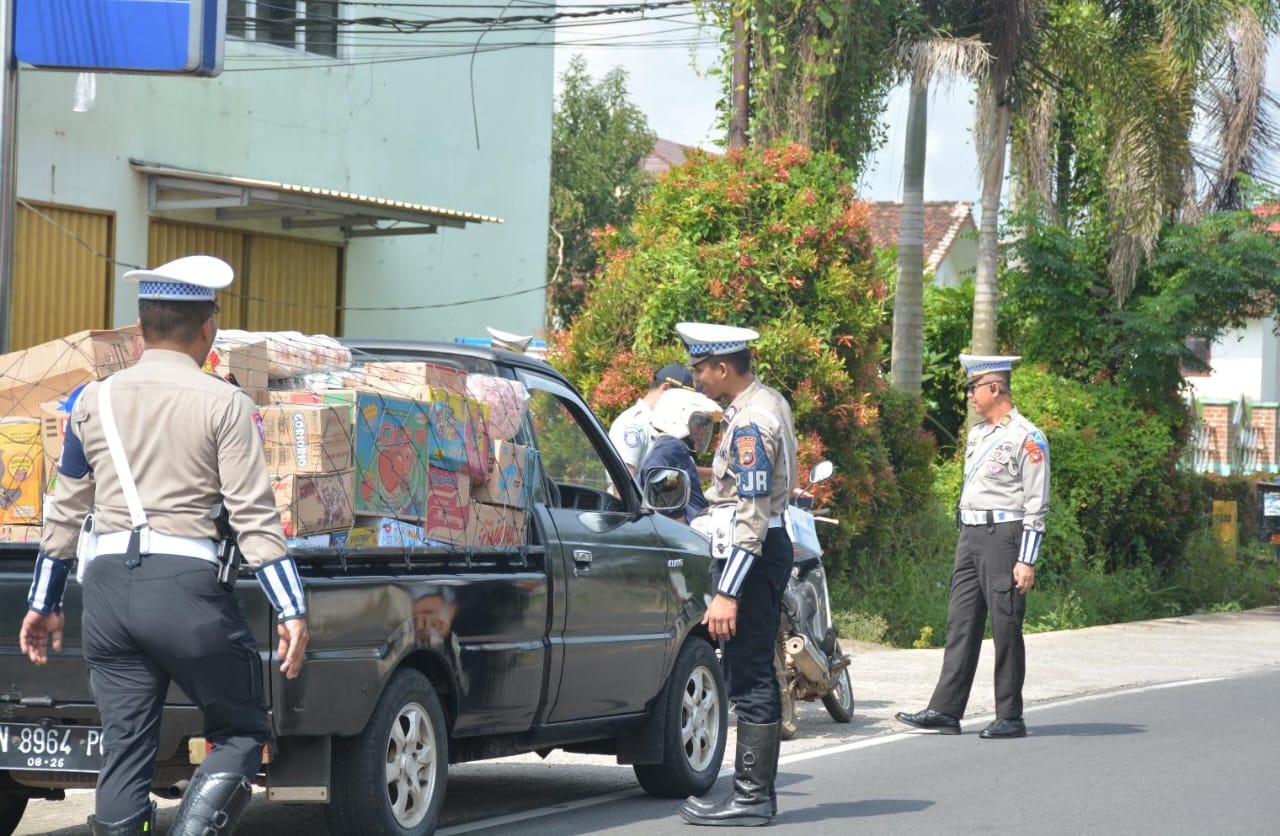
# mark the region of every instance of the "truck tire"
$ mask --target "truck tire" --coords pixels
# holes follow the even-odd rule
[[[635,764],[633,768],[639,783],[649,795],[667,798],[683,798],[706,793],[717,779],[726,747],[728,727],[728,702],[722,667],[712,647],[703,639],[694,636],[681,649],[661,699],[660,709],[666,712],[662,739],[663,759],[660,764]]]
[[[331,832],[345,834],[402,834],[406,836],[424,836],[435,831],[445,794],[448,762],[447,732],[440,702],[429,680],[417,670],[405,668],[395,673],[383,692],[365,729],[358,736],[334,740],[331,796],[327,812]]]

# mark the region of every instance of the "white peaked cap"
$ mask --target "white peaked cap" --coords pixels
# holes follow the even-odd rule
[[[1007,372],[1012,370],[1013,363],[1022,359],[1020,356],[978,355],[960,354],[959,359],[968,379],[995,372]]]
[[[123,277],[127,281],[138,283],[138,299],[177,301],[215,301],[216,291],[230,285],[234,277],[234,271],[228,263],[216,257],[204,255],[193,255],[174,260],[152,269],[139,269],[126,272]]]
[[[758,338],[760,333],[752,329],[721,324],[694,322],[681,322],[676,325],[676,330],[684,342],[691,357],[691,361],[712,356],[730,354],[746,349],[749,342]]]

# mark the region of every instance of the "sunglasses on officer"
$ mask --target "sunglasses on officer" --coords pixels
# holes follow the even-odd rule
[[[984,386],[993,385],[997,387],[1001,386],[1001,380],[997,378],[989,378],[970,382],[965,384],[963,388],[966,395],[972,395],[978,389]]]

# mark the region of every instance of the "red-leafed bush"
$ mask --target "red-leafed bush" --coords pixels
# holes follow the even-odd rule
[[[875,271],[866,205],[854,199],[847,172],[835,156],[796,145],[780,145],[717,156],[696,155],[661,178],[648,200],[638,208],[629,236],[608,228],[596,234],[600,266],[589,297],[568,330],[552,341],[551,359],[585,394],[606,422],[641,396],[654,367],[687,358],[674,327],[681,320],[724,322],[758,329],[762,337],[754,344],[757,373],[791,400],[801,441],[801,466],[805,469],[824,456],[836,462],[836,476],[818,496],[841,521],[841,530],[822,529],[834,564],[848,558],[850,541],[872,549],[880,529],[891,526],[898,511],[918,505],[929,488],[928,464],[933,441],[920,435],[922,413],[889,394],[880,376],[882,344],[886,341],[885,278]],[[895,407],[885,412],[886,397]]]

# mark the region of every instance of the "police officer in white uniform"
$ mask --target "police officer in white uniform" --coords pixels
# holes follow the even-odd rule
[[[61,651],[62,599],[72,558],[79,554],[83,570],[83,651],[103,727],[104,761],[98,777],[95,814],[88,820],[93,833],[120,836],[153,832],[155,808],[149,801],[164,697],[172,681],[203,711],[206,738],[213,746],[187,788],[171,834],[231,834],[251,795],[250,781],[260,768],[262,750],[270,735],[259,656],[252,629],[227,586],[219,582],[218,531],[210,510],[223,502],[241,548],[278,616],[280,671],[290,679],[299,674],[308,640],[304,591],[294,561],[288,555],[270,484],[254,402],[242,390],[201,370],[217,330],[215,292],[232,282],[231,266],[210,256],[191,256],[148,270],[129,271],[124,279],[138,282],[139,318],[145,349],[137,365],[85,387],[72,407],[55,489],[48,506],[19,646],[35,664],[45,664],[49,644]],[[82,522],[97,538],[82,536]]]
[[[653,410],[663,393],[671,388],[694,390],[693,379],[688,367],[678,364],[670,364],[656,371],[646,394],[631,407],[619,414],[610,427],[609,436],[632,475],[636,476],[655,435],[652,427]]]
[[[1025,648],[1022,633],[1027,594],[1035,580],[1035,569],[1049,505],[1049,448],[1043,433],[1013,407],[1010,384],[1012,364],[1020,357],[961,355],[960,359],[966,375],[966,390],[976,412],[984,419],[969,432],[965,456],[965,478],[958,509],[960,534],[954,563],[948,613],[947,640],[941,674],[927,709],[914,713],[899,712],[896,718],[912,727],[959,735],[979,657],[989,611],[995,652],[996,719],[979,734],[982,739],[1025,738],[1022,692],[1025,675]]]
[[[712,640],[723,640],[729,692],[737,717],[737,744],[733,793],[716,803],[689,798],[679,811],[686,822],[698,825],[750,826],[768,823],[776,812],[774,785],[777,767],[781,712],[779,688],[773,665],[783,592],[792,568],[793,552],[782,518],[796,478],[797,444],[790,406],[781,394],[760,382],[752,371],[748,343],[759,335],[751,329],[709,323],[681,323],[676,327],[687,347],[698,384],[709,397],[729,402],[723,416],[723,434],[712,463],[712,485],[705,495],[711,510],[711,551],[716,592],[703,619]]]

